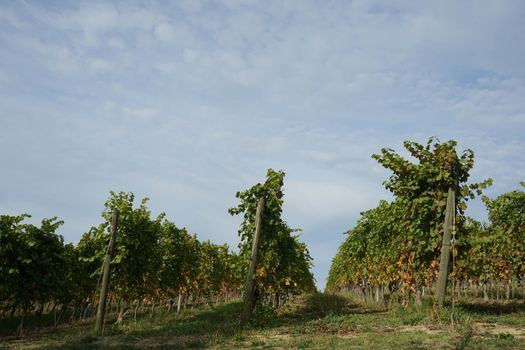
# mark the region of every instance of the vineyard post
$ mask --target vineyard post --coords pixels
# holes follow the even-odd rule
[[[103,277],[101,286],[100,295],[96,319],[95,330],[96,334],[102,335],[105,316],[106,301],[109,288],[111,270],[110,269],[110,265],[113,253],[113,250],[115,239],[118,223],[118,210],[114,209],[112,217],[111,228],[111,232],[109,246],[105,258],[103,269]]]
[[[244,296],[244,308],[241,317],[240,324],[243,325],[247,323],[250,319],[255,305],[255,275],[257,263],[257,259],[262,223],[262,214],[265,203],[265,197],[263,193],[259,199],[256,211],[255,224],[255,230],[252,243],[252,250],[250,258],[250,263],[247,278],[245,295]]]
[[[450,185],[448,192],[444,225],[443,238],[441,252],[440,265],[438,279],[436,289],[436,297],[438,306],[443,307],[445,297],[447,280],[450,255],[451,237],[451,233],[455,212],[455,188]]]

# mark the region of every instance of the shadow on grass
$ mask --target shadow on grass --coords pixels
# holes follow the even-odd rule
[[[178,348],[201,348],[232,337],[239,332],[238,320],[242,307],[242,302],[232,302],[214,307],[189,310],[178,315],[159,310],[153,319],[147,315],[143,315],[136,322],[132,319],[128,319],[122,328],[116,328],[110,324],[106,325],[105,337],[97,337],[87,328],[83,334],[77,334],[63,341],[61,345],[54,344],[41,347],[43,349],[114,349],[147,348],[167,349]]]
[[[77,334],[63,341],[61,345],[44,345],[42,349],[109,349],[150,348],[163,349],[219,347],[244,341],[245,335],[258,330],[282,327],[301,327],[311,322],[330,315],[365,314],[374,314],[384,312],[382,308],[367,308],[362,305],[354,303],[348,298],[342,296],[317,293],[302,296],[290,302],[272,316],[266,315],[266,319],[261,320],[261,315],[256,315],[257,320],[248,326],[241,329],[238,323],[240,314],[242,310],[242,302],[235,302],[217,305],[213,308],[190,310],[183,314],[178,316],[173,313],[160,312],[152,319],[146,316],[140,318],[136,323],[132,320],[128,320],[127,326],[122,329],[108,328],[107,336],[101,337],[95,337],[87,329],[85,334]]]
[[[465,302],[461,303],[461,308],[465,311],[474,315],[476,314],[483,315],[502,315],[518,313],[525,313],[525,303],[513,301],[508,303],[484,302]]]
[[[357,303],[346,297],[340,295],[330,294],[316,293],[303,296],[294,303],[291,304],[291,310],[284,313],[285,318],[309,320],[321,318],[330,315],[365,314],[370,314],[383,312],[385,310],[379,307],[369,308]]]

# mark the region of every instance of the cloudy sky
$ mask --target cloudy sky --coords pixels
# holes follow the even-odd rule
[[[525,179],[525,3],[521,1],[229,1],[123,2],[3,1],[0,12],[0,214],[32,213],[34,222],[55,215],[66,221],[60,232],[67,241],[77,242],[83,232],[100,222],[100,213],[109,191],[132,191],[139,197],[149,197],[153,213],[167,212],[168,218],[198,234],[200,238],[237,246],[240,218],[228,216],[227,209],[236,204],[235,192],[262,181],[268,167],[286,171],[284,216],[290,226],[304,229],[302,239],[307,242],[315,261],[315,277],[323,288],[331,259],[344,238],[342,233],[353,226],[361,211],[374,207],[380,198],[391,198],[381,184],[390,174],[369,157],[385,146],[401,151],[403,139],[425,142],[429,136],[458,140],[461,149],[472,148],[477,156],[472,181],[492,177],[496,183],[487,193],[492,196],[518,188]],[[484,207],[479,201],[472,204],[470,214],[483,220]]]

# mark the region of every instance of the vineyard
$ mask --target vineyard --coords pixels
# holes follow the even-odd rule
[[[133,193],[111,193],[104,205],[101,222],[85,233],[77,244],[65,243],[57,231],[64,222],[56,218],[44,219],[39,226],[25,222],[29,215],[0,215],[0,340],[13,347],[72,348],[187,347],[242,348],[346,348],[353,344],[359,347],[475,348],[522,347],[525,336],[525,191],[517,190],[489,198],[482,193],[493,182],[490,178],[479,183],[468,182],[474,164],[474,153],[469,149],[458,154],[455,141],[442,142],[432,137],[425,145],[407,141],[403,144],[412,161],[386,147],[372,157],[393,174],[383,184],[394,196],[390,202],[381,200],[376,208],[364,211],[355,226],[346,233],[346,237],[332,261],[325,294],[317,293],[311,269],[313,262],[306,244],[300,241],[299,229],[290,227],[282,218],[285,172],[269,169],[264,182],[237,193],[238,205],[228,210],[228,214],[240,217],[238,253],[227,246],[201,240],[167,219],[165,213],[153,218],[145,197],[137,204]],[[489,223],[481,223],[465,214],[468,202],[480,195],[487,208]],[[489,322],[507,325],[500,333],[487,331]]]
[[[490,178],[480,183],[468,183],[469,173],[475,164],[472,150],[466,150],[458,158],[455,148],[456,142],[439,143],[431,138],[426,145],[406,141],[404,147],[418,163],[412,163],[390,149],[385,149],[372,157],[394,174],[383,185],[394,194],[393,202],[381,201],[376,208],[363,212],[356,226],[347,232],[347,237],[333,260],[327,284],[328,291],[348,290],[361,295],[373,296],[376,301],[382,302],[385,292],[392,293],[404,306],[413,303],[420,306],[422,296],[426,293],[434,293],[440,268],[440,258],[444,244],[443,237],[446,207],[451,188],[456,198],[453,204],[452,213],[451,235],[449,247],[453,262],[446,271],[452,290],[451,298],[462,294],[482,297],[486,302],[490,299],[509,300],[517,295],[515,291],[521,286],[520,297],[525,297],[525,192],[518,190],[503,194],[494,199],[483,196],[488,212],[490,224],[483,224],[465,215],[468,200],[482,194],[482,190],[493,183]]]

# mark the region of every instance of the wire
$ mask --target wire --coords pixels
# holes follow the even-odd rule
[[[456,277],[455,270],[456,256],[455,252],[456,236],[456,218],[455,205],[454,207],[454,214],[452,218],[452,237],[451,241],[452,261],[452,270],[453,274],[452,285],[452,302],[451,321],[452,327],[454,326],[455,306],[455,299]]]

